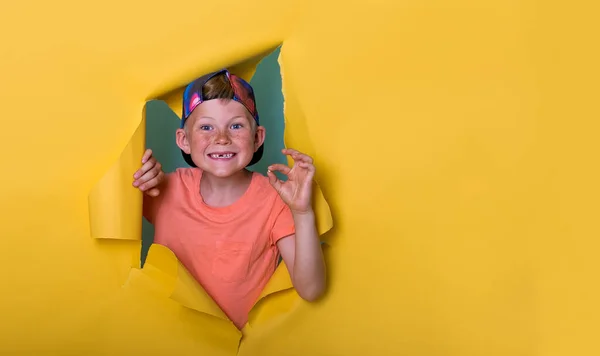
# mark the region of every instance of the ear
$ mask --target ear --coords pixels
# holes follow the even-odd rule
[[[255,152],[257,151],[260,146],[264,143],[266,135],[266,131],[265,127],[261,126],[259,126],[256,128],[255,139]]]
[[[176,143],[180,149],[186,153],[187,154],[191,154],[190,146],[186,133],[184,129],[180,128],[176,130]]]

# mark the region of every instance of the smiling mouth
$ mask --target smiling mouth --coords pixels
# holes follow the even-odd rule
[[[223,153],[216,153],[208,154],[209,157],[213,159],[229,159],[235,156],[237,154],[230,152],[225,152]]]

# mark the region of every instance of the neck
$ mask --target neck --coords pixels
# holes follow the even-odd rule
[[[200,193],[204,202],[209,205],[214,206],[224,206],[231,205],[243,195],[247,189],[251,181],[252,176],[252,172],[245,169],[232,176],[224,178],[220,177],[216,177],[208,173],[203,172],[200,184]]]

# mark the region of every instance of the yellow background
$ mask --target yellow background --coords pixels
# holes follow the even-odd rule
[[[0,145],[1,256],[0,352],[17,355],[234,355],[272,355],[599,355],[598,250],[600,199],[598,82],[598,6],[592,2],[518,1],[236,1],[109,1],[93,3],[61,0],[1,4],[0,97],[3,106]],[[243,339],[208,303],[168,250],[152,247],[145,269],[135,268],[140,248],[140,196],[129,184],[143,146],[143,111],[146,99],[171,98],[178,111],[177,90],[191,79],[210,70],[232,65],[249,78],[258,59],[280,44],[286,113],[285,144],[315,156],[317,179],[332,212],[334,227],[328,234],[329,289],[326,298],[315,304],[304,303],[289,289],[272,294],[257,305]],[[320,199],[321,232],[331,227],[326,204]],[[287,283],[283,269],[278,269],[270,290]]]

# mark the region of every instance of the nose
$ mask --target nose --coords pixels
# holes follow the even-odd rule
[[[231,140],[229,136],[227,131],[221,131],[220,129],[215,138],[215,143],[218,144],[227,144],[231,143]]]

